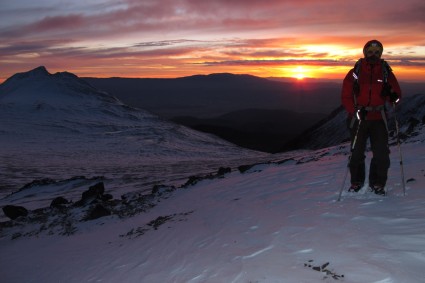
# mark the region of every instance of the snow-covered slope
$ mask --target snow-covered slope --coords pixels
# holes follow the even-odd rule
[[[241,163],[245,159],[266,157],[265,154],[242,149],[220,139],[163,120],[145,111],[128,107],[113,97],[92,87],[83,80],[68,72],[50,74],[43,66],[28,72],[16,74],[0,85],[0,197],[11,190],[15,190],[34,179],[47,178],[58,179],[79,176],[91,177],[100,175],[123,185],[133,179],[139,180],[139,187],[154,182],[179,178],[183,179],[190,174],[203,173],[225,166],[230,166]]]
[[[425,174],[425,131],[423,124],[402,148],[407,184],[407,194],[403,197],[397,147],[391,147],[392,155],[386,197],[375,196],[364,189],[357,194],[344,193],[341,203],[336,201],[346,168],[348,144],[324,149],[275,163],[259,164],[242,173],[234,171],[216,179],[206,179],[184,189],[175,190],[165,198],[152,202],[150,208],[131,217],[121,217],[115,214],[94,220],[58,224],[57,219],[71,213],[53,209],[45,224],[29,223],[23,218],[3,227],[0,237],[0,265],[2,282],[136,282],[153,283],[162,282],[219,283],[224,282],[245,283],[249,282],[268,283],[319,282],[372,283],[421,283],[425,277]],[[53,189],[52,185],[40,185],[18,193],[14,203],[23,205],[28,199],[37,200],[33,193],[40,190],[46,192]],[[74,180],[64,184],[56,184],[56,188],[72,188]],[[68,227],[67,236],[60,235],[59,225]]]

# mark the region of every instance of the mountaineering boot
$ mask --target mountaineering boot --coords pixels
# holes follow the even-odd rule
[[[362,186],[363,185],[357,184],[352,184],[348,190],[348,192],[357,192],[361,190]]]
[[[370,188],[375,194],[385,196],[386,194],[384,187],[385,186],[378,185],[374,185]]]

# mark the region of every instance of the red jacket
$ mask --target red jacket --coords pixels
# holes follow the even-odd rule
[[[370,64],[364,59],[363,59],[360,66],[358,82],[359,86],[359,92],[356,98],[357,102],[357,109],[364,107],[374,108],[375,107],[385,105],[386,101],[390,102],[389,96],[383,97],[381,94],[384,84],[384,75],[382,63]],[[344,80],[341,95],[342,104],[348,113],[349,118],[353,116],[355,112],[355,101],[353,97],[353,90],[354,78],[353,76],[354,68],[349,71]],[[390,70],[387,80],[393,91],[401,98],[401,89],[395,76]],[[377,120],[382,119],[381,111],[368,111],[366,118],[368,120]]]

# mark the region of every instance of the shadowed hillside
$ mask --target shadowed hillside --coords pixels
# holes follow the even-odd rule
[[[309,113],[301,113],[285,110],[274,110],[248,109],[233,112],[213,118],[205,119],[190,117],[177,117],[171,120],[190,127],[197,130],[214,134],[233,143],[243,147],[268,152],[276,152],[281,150],[283,144],[299,135],[305,129],[316,123],[326,116],[325,114]]]

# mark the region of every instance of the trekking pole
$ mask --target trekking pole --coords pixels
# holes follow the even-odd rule
[[[362,119],[359,119],[359,123],[357,127],[356,132],[354,137],[353,142],[350,149],[350,154],[348,160],[347,166],[343,180],[343,182],[340,189],[339,194],[337,201],[340,201],[345,184],[349,169],[351,158],[356,144],[357,138],[361,124]]]
[[[341,199],[343,189],[345,185],[346,179],[348,174],[350,161],[351,157],[351,154],[350,154],[347,165],[345,172],[344,179],[343,177],[343,182],[340,189],[339,194],[337,201],[340,201]]]
[[[399,132],[399,126],[396,114],[395,107],[395,102],[393,102],[394,117],[395,121],[396,130],[397,142],[399,153],[400,162],[401,174],[402,183],[403,193],[404,197],[406,195],[405,180],[404,172],[402,155],[401,148]]]

